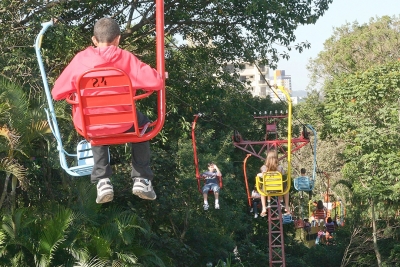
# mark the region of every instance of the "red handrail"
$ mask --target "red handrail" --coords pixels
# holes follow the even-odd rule
[[[196,145],[195,132],[195,128],[197,120],[200,115],[201,114],[196,114],[193,122],[192,123],[192,143],[194,155],[194,160],[196,177],[197,181],[198,187],[199,192],[202,193],[200,182],[200,176],[198,162],[197,152]]]
[[[163,85],[161,89],[157,92],[158,110],[158,118],[154,126],[153,130],[142,136],[143,139],[148,140],[152,138],[159,133],[163,126],[165,121],[166,108],[165,85],[166,74],[165,71],[165,63],[164,40],[164,0],[156,0],[156,54],[157,70],[163,79]]]
[[[246,158],[245,158],[243,163],[244,177],[246,187],[246,191],[248,199],[248,203],[251,208],[252,206],[251,195],[249,189],[247,175],[246,168],[246,164],[247,160],[251,155],[252,154],[247,154]]]

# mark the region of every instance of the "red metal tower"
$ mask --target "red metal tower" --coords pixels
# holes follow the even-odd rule
[[[263,160],[265,160],[263,153],[265,154],[270,150],[275,150],[280,152],[284,155],[278,159],[281,160],[285,158],[291,153],[298,150],[308,144],[310,140],[309,140],[307,131],[304,129],[299,138],[280,139],[278,135],[278,123],[283,119],[287,119],[291,112],[288,114],[278,114],[275,111],[275,115],[269,114],[268,116],[266,111],[264,114],[254,115],[254,119],[265,119],[266,125],[266,134],[264,140],[260,141],[252,141],[243,139],[239,132],[235,131],[233,138],[233,142],[234,146],[248,153],[244,163],[245,180],[249,203],[250,203],[250,199],[246,172],[245,169],[245,162],[250,155],[253,155]],[[271,207],[268,211],[269,241],[269,259],[270,267],[286,267],[282,216],[282,208],[279,199],[281,197],[271,197]],[[285,148],[291,145],[291,149],[287,149]],[[291,123],[289,119],[287,123]]]

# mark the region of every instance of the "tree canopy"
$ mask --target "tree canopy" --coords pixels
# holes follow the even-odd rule
[[[122,47],[136,54],[145,62],[154,66],[154,1],[10,1],[0,2],[1,25],[0,70],[7,84],[2,87],[0,109],[2,128],[21,134],[20,143],[24,148],[14,152],[3,141],[1,155],[0,188],[4,195],[1,209],[0,266],[92,266],[204,266],[206,262],[229,262],[230,266],[266,266],[268,262],[268,222],[249,215],[242,169],[244,154],[232,146],[232,132],[237,129],[247,139],[264,138],[264,125],[250,117],[254,112],[285,109],[284,103],[272,103],[269,98],[253,97],[247,87],[233,74],[226,71],[226,63],[255,63],[275,68],[278,61],[288,57],[286,52],[291,49],[301,50],[309,47],[308,43],[296,39],[294,32],[298,25],[313,23],[326,12],[332,0],[235,0],[165,1],[167,93],[167,113],[165,126],[159,135],[152,140],[152,167],[156,175],[154,183],[158,198],[154,203],[132,197],[130,180],[129,151],[126,146],[111,147],[113,175],[112,179],[116,194],[113,202],[102,206],[94,204],[95,189],[86,178],[71,180],[59,167],[55,145],[43,117],[36,111],[44,108],[42,86],[32,45],[42,22],[55,18],[59,21],[45,36],[42,49],[50,85],[78,51],[91,44],[92,26],[100,17],[111,16],[120,23],[123,34]],[[307,248],[292,225],[284,225],[286,260],[288,266],[370,266],[372,261],[388,264],[397,262],[400,254],[396,240],[399,235],[398,165],[399,81],[398,44],[399,34],[397,17],[374,18],[367,24],[348,24],[336,29],[323,50],[312,64],[315,76],[324,79],[324,90],[313,92],[304,103],[294,108],[298,120],[312,124],[323,139],[318,145],[319,168],[330,173],[333,191],[344,194],[348,209],[345,226],[339,229],[336,246]],[[211,160],[217,163],[224,175],[224,184],[220,199],[221,209],[204,212],[194,176],[193,155],[190,137],[190,127],[193,115],[200,112],[207,113],[197,123],[198,149],[201,170]],[[57,116],[68,148],[73,148],[79,138],[70,125],[70,106],[56,102]],[[7,171],[6,155],[11,150],[28,181],[23,187],[16,181],[17,175]],[[140,103],[139,108],[152,118],[154,111],[154,99],[150,98]],[[248,170],[250,177],[257,173],[262,162],[254,158],[249,160]],[[313,199],[320,198],[327,185],[327,180],[320,177]],[[292,190],[291,205],[308,205]],[[313,156],[301,151],[294,158],[298,167],[305,167],[300,158]],[[7,97],[2,90],[15,93]]]
[[[358,71],[363,71],[373,66],[376,66],[397,60],[400,56],[400,18],[395,16],[391,17],[387,16],[370,18],[369,23],[359,24],[358,22],[348,23],[340,27],[335,28],[331,37],[324,42],[324,50],[320,52],[316,58],[310,61],[308,68],[312,75],[312,85],[316,85],[316,83],[320,83],[319,88],[323,85],[324,81],[329,81],[338,76],[352,73]]]
[[[399,209],[398,194],[399,158],[397,142],[398,138],[399,108],[398,103],[400,86],[399,81],[399,18],[385,16],[380,18],[371,19],[369,24],[360,25],[356,22],[336,28],[332,36],[324,43],[324,49],[309,63],[309,69],[312,73],[313,80],[309,87],[313,89],[311,99],[316,105],[309,107],[307,116],[322,123],[323,137],[328,141],[343,144],[343,149],[337,153],[343,161],[338,177],[333,184],[347,187],[347,200],[351,208],[351,228],[353,241],[349,242],[348,249],[343,258],[349,264],[360,266],[371,260],[377,261],[377,266],[383,266],[398,256],[389,233],[397,235],[398,219],[397,214]],[[374,260],[363,255],[367,251],[374,252]],[[358,229],[360,222],[369,231],[361,233]],[[369,240],[366,244],[362,245],[361,240]]]

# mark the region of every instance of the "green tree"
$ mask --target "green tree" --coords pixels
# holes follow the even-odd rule
[[[39,147],[43,148],[43,143],[46,145],[44,136],[50,132],[44,115],[35,108],[32,109],[28,99],[21,86],[1,78],[0,81],[0,99],[2,103],[0,112],[3,115],[0,120],[1,129],[0,132],[1,139],[0,148],[1,153],[0,160],[0,170],[6,174],[1,179],[4,183],[0,200],[0,206],[1,208],[8,192],[8,186],[11,178],[11,202],[14,209],[16,204],[16,189],[19,183],[24,191],[28,185],[28,181],[26,175],[26,169],[23,165],[28,157],[29,159],[33,151]],[[43,142],[38,141],[39,139]]]
[[[400,203],[398,201],[398,185],[397,178],[400,173],[399,168],[398,140],[399,136],[398,127],[399,116],[398,111],[398,101],[400,94],[400,78],[399,74],[400,64],[396,62],[383,65],[349,75],[344,75],[334,80],[330,89],[326,93],[326,109],[333,133],[346,142],[346,148],[344,152],[346,163],[342,171],[345,179],[349,179],[354,198],[370,207],[367,214],[372,225],[372,230],[374,249],[378,265],[382,266],[383,259],[381,257],[377,240],[379,231],[377,221],[380,216],[388,211],[380,210],[386,208],[388,204],[396,209]]]
[[[152,141],[153,155],[153,167],[156,177],[154,184],[159,198],[153,204],[132,198],[130,185],[126,181],[129,176],[128,149],[123,146],[112,148],[114,174],[112,178],[116,194],[114,201],[108,205],[99,206],[94,203],[94,187],[87,191],[79,182],[62,179],[67,176],[59,171],[51,169],[51,164],[44,160],[37,163],[41,169],[28,172],[37,179],[39,195],[51,196],[51,201],[70,208],[76,217],[66,232],[67,238],[55,253],[53,263],[60,264],[63,256],[80,265],[134,264],[137,256],[137,262],[147,266],[161,266],[157,263],[160,257],[168,266],[194,266],[203,265],[202,260],[212,259],[215,264],[219,260],[228,258],[234,247],[238,244],[243,264],[254,265],[258,263],[268,264],[266,221],[254,222],[247,212],[241,165],[244,155],[231,146],[231,136],[234,129],[238,129],[247,138],[259,138],[263,131],[260,123],[251,118],[252,114],[269,108],[278,109],[283,105],[274,104],[268,99],[253,99],[245,84],[238,82],[235,74],[228,73],[225,69],[227,62],[234,62],[238,66],[238,59],[252,63],[257,60],[261,65],[274,66],[279,59],[288,57],[284,52],[280,53],[275,47],[282,45],[286,47],[297,41],[293,33],[299,24],[313,23],[326,11],[332,0],[238,1],[225,0],[221,1],[165,1],[166,32],[171,36],[179,35],[191,40],[196,46],[182,44],[177,46],[167,41],[166,68],[169,73],[167,113],[166,123],[161,133]],[[0,55],[1,75],[29,86],[24,87],[31,100],[42,97],[41,83],[31,46],[42,22],[56,16],[61,21],[46,34],[43,44],[43,55],[51,85],[76,52],[91,44],[92,26],[97,19],[104,16],[111,16],[117,19],[123,27],[123,47],[139,55],[144,61],[154,65],[154,2],[120,1],[118,5],[111,1],[65,1],[44,3],[35,1],[21,3],[17,1],[2,1],[0,10],[5,10],[0,36],[3,43]],[[199,139],[199,155],[203,161],[210,159],[217,160],[224,174],[224,187],[221,202],[226,208],[206,215],[201,208],[201,195],[197,192],[190,149],[190,123],[194,114],[199,112],[208,113],[201,125]],[[77,138],[70,126],[68,106],[56,105],[62,110],[59,117],[63,136],[74,145]],[[38,197],[33,206],[41,217],[46,218],[52,213],[43,198]],[[153,118],[154,98],[140,103],[140,108]],[[15,257],[7,254],[10,261],[17,257],[22,263],[30,253],[16,249]],[[300,51],[310,44],[300,43],[296,47]],[[147,223],[134,224],[141,217],[146,218]],[[47,181],[41,180],[42,170]],[[133,235],[124,236],[125,232]]]
[[[299,24],[311,24],[324,14],[332,0],[319,0],[301,1],[291,0],[277,1],[273,0],[267,1],[248,0],[239,2],[230,0],[189,2],[185,1],[165,1],[165,18],[166,32],[172,36],[180,35],[191,40],[199,46],[207,46],[211,40],[214,48],[209,56],[221,59],[220,63],[240,58],[251,63],[258,59],[265,65],[276,66],[277,61],[282,57],[288,57],[286,53],[279,52],[276,47],[280,45],[290,50],[290,45],[297,40],[293,32]],[[3,42],[0,61],[3,76],[14,78],[16,74],[20,73],[29,78],[24,81],[31,84],[33,88],[41,88],[37,85],[36,70],[33,57],[27,57],[33,52],[31,46],[39,23],[54,17],[59,19],[63,24],[76,26],[61,27],[63,34],[59,32],[53,36],[54,40],[51,45],[54,49],[51,56],[50,65],[56,76],[73,55],[84,46],[90,44],[91,28],[96,20],[104,16],[111,16],[116,18],[124,28],[123,38],[127,42],[123,44],[140,55],[145,51],[153,50],[153,45],[155,10],[153,2],[146,2],[134,3],[126,0],[116,3],[110,0],[92,1],[75,1],[50,2],[45,4],[39,1],[24,2],[12,1],[2,1],[0,8],[3,14],[0,38]],[[306,43],[295,44],[295,49],[301,50],[310,45]]]
[[[320,52],[316,58],[310,61],[308,68],[312,75],[312,81],[311,86],[323,87],[325,81],[330,81],[334,78],[341,75],[348,74],[358,71],[363,71],[371,67],[383,64],[397,60],[400,56],[400,18],[395,16],[391,17],[387,16],[371,18],[369,22],[361,25],[355,21],[353,24],[348,23],[335,29],[331,37],[324,42],[324,50]]]

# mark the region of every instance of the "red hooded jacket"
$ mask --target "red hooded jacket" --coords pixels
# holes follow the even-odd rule
[[[77,86],[77,78],[86,71],[93,68],[108,67],[114,67],[125,71],[130,77],[133,89],[140,89],[148,91],[161,89],[163,85],[163,81],[159,73],[148,65],[142,62],[135,56],[131,53],[118,47],[111,45],[111,46],[95,48],[91,46],[80,52],[74,57],[70,63],[64,70],[55,82],[52,92],[52,97],[56,100],[61,100],[66,98],[72,93],[76,92]],[[125,125],[113,125],[112,129],[96,128],[91,130],[93,134],[97,134],[103,132],[110,134],[126,132],[132,125]],[[75,104],[74,106],[73,119],[75,127],[82,129],[82,124],[78,108]]]

